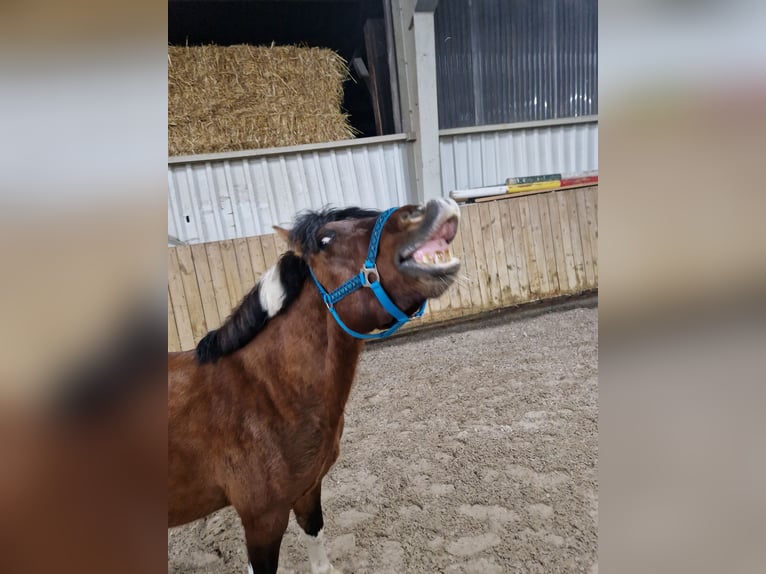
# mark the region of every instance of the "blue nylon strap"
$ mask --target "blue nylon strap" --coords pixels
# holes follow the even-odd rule
[[[398,321],[406,322],[410,318],[397,307],[389,297],[383,288],[380,282],[377,281],[370,284],[371,289],[384,309]]]
[[[376,221],[371,237],[367,257],[365,261],[363,270],[357,275],[348,280],[329,294],[318,280],[309,266],[309,272],[322,297],[324,303],[335,320],[344,331],[355,338],[364,339],[378,339],[390,336],[412,318],[421,317],[425,310],[426,302],[411,316],[407,315],[397,307],[387,294],[380,282],[380,278],[377,274],[376,261],[380,239],[384,225],[390,216],[397,208],[394,207],[382,213]],[[381,333],[367,334],[359,333],[349,328],[340,318],[335,308],[335,304],[341,299],[363,287],[369,287],[381,305],[396,321],[391,327]],[[376,269],[376,280],[368,283],[364,269],[369,270]]]
[[[380,215],[376,221],[371,237],[367,257],[364,266],[369,269],[375,267],[380,239],[384,225],[391,215],[398,208],[394,207],[387,210]]]
[[[329,294],[330,302],[334,304],[363,286],[362,275],[361,273],[348,280],[339,287]]]
[[[379,333],[365,334],[357,332],[351,329],[343,323],[334,307],[330,307],[329,310],[337,323],[344,331],[355,338],[364,339],[379,339],[387,337],[391,335],[404,325],[408,321],[398,321],[391,327],[385,331]]]

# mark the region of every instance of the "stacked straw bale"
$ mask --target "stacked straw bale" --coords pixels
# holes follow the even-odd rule
[[[242,45],[224,47],[210,46],[169,47],[168,62],[168,152],[170,156],[265,148],[351,139],[356,134],[341,109],[344,81],[350,76],[345,61],[330,49],[287,46],[258,47]]]

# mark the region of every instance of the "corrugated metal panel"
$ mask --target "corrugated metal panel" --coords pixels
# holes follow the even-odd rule
[[[412,202],[415,194],[410,185],[407,143],[404,136],[388,137],[353,143],[300,146],[296,149],[265,150],[249,155],[240,152],[174,159],[169,166],[168,235],[187,244],[271,233],[272,225],[289,223],[297,212],[304,209],[317,209],[327,205],[372,207],[381,209]],[[501,184],[508,178],[551,173],[578,173],[598,169],[598,120],[582,118],[577,124],[494,126],[482,128],[446,130],[439,135],[443,196],[453,190]]]
[[[440,140],[440,151],[443,191],[446,196],[452,190],[503,184],[507,178],[555,173],[579,173],[598,169],[598,125],[596,121],[582,123],[490,131],[474,131],[470,133],[441,135]]]
[[[317,209],[328,205],[341,206],[355,205],[382,209],[408,202],[408,155],[403,135],[396,140],[368,144],[361,142],[328,146],[301,146],[301,151],[277,153],[268,150],[247,156],[240,154],[227,159],[222,157],[203,160],[191,158],[184,162],[173,161],[169,166],[168,235],[185,242],[196,243],[271,233],[273,225],[289,223],[297,212],[306,209]]]
[[[438,101],[440,129],[594,115],[598,113],[597,83],[597,0],[441,0],[435,14]]]

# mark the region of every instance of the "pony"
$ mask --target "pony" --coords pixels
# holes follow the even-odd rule
[[[222,325],[205,336],[193,351],[168,354],[168,527],[189,523],[231,504],[243,523],[250,571],[256,574],[276,574],[281,542],[292,510],[306,540],[312,574],[339,573],[330,563],[323,543],[322,480],[338,457],[346,404],[365,339],[387,336],[422,310],[428,298],[441,296],[454,280],[461,264],[449,247],[457,232],[460,210],[452,199],[434,199],[422,205],[409,205],[382,212],[357,208],[329,209],[299,214],[290,230],[275,228],[287,241],[289,250],[261,278]]]

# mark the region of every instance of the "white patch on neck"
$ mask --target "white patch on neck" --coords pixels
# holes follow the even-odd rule
[[[275,265],[268,269],[260,279],[259,298],[262,307],[267,313],[270,318],[276,315],[282,308],[284,302],[285,296],[278,270],[278,266]]]
[[[249,562],[248,565],[248,573],[250,574],[254,574],[253,568],[251,564]]]
[[[308,551],[311,570],[311,574],[339,574],[339,571],[332,566],[327,555],[324,543],[324,532],[322,528],[316,537],[307,534],[303,532],[303,539]]]

